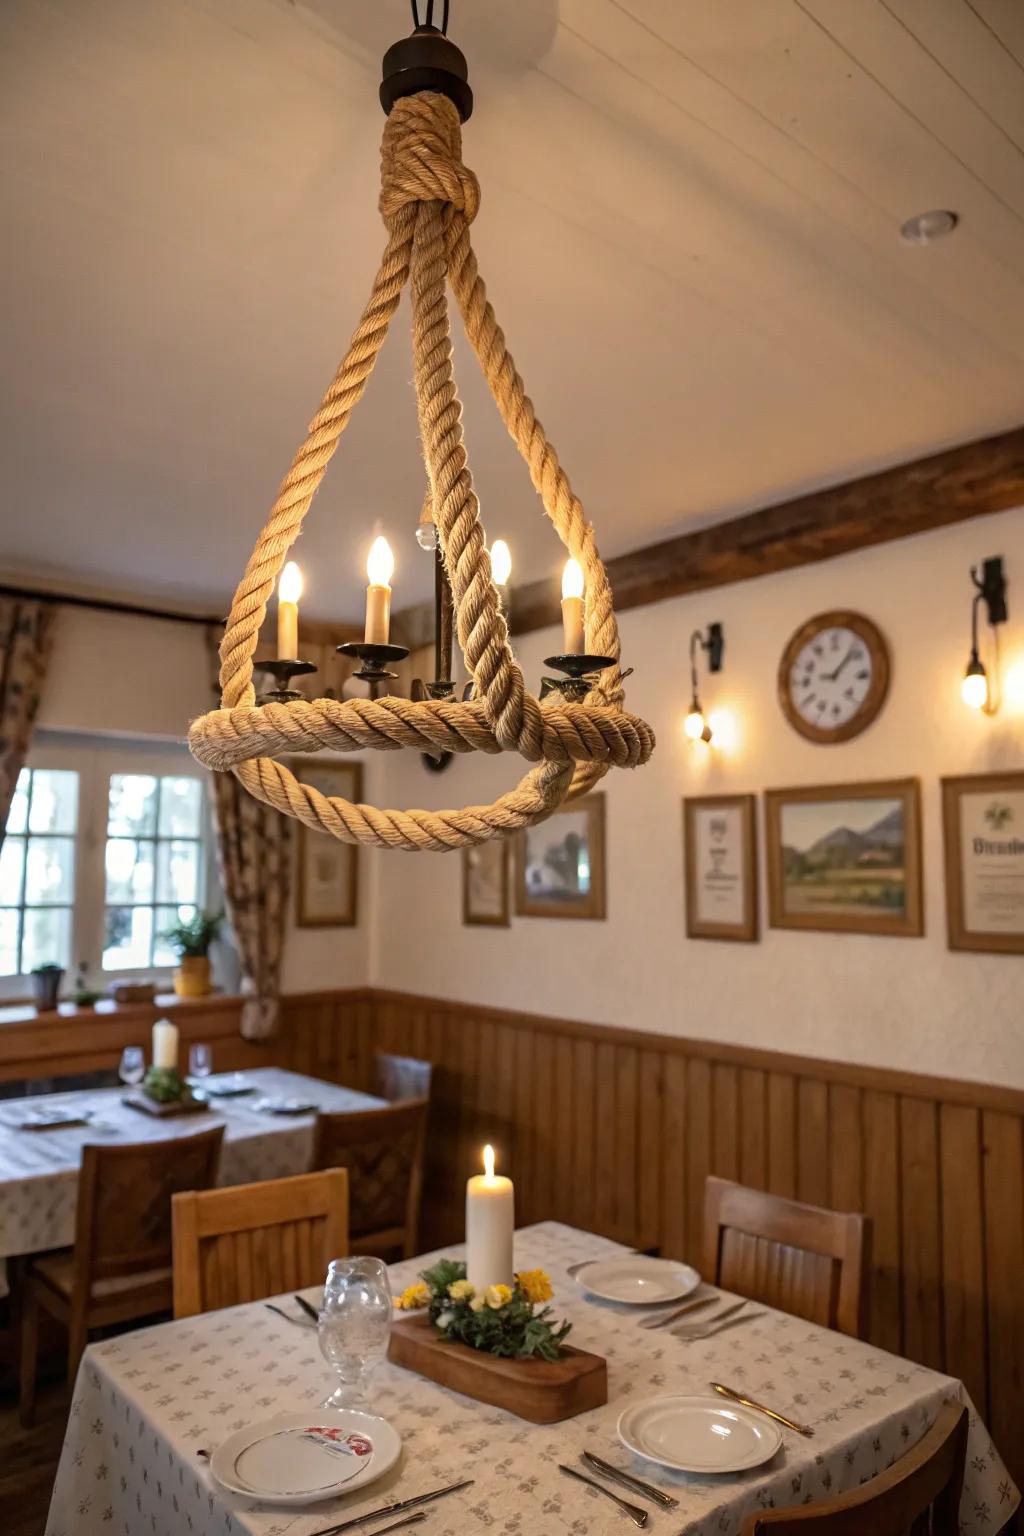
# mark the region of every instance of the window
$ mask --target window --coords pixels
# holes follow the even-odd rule
[[[79,776],[75,771],[25,768],[20,772],[0,851],[0,975],[26,974],[42,964],[54,963],[67,969],[71,958],[72,921],[75,895],[76,838],[78,827]]]
[[[171,925],[194,915],[203,896],[202,783],[193,777],[116,773],[109,778],[105,871],[106,885],[105,931],[102,964],[104,970],[172,965],[176,957],[162,936]]]

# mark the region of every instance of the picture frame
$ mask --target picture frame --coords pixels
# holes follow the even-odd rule
[[[1024,771],[944,777],[941,781],[948,947],[952,950],[1024,955]]]
[[[920,938],[924,933],[921,836],[920,785],[915,777],[891,780],[765,791],[765,814],[770,927],[776,928]]]
[[[509,927],[511,922],[509,884],[510,847],[508,838],[500,838],[462,849],[462,921],[465,926],[486,926]]]
[[[686,937],[748,943],[759,941],[758,866],[756,824],[756,796],[750,794],[683,797],[683,828],[685,887]]]
[[[603,920],[606,915],[605,796],[600,791],[561,807],[552,816],[534,826],[522,829],[515,839],[515,909],[517,916],[568,919]]]
[[[297,829],[295,920],[298,928],[352,927],[358,924],[359,853],[358,845],[343,843],[325,833],[313,831],[300,822]],[[293,759],[289,765],[299,779],[327,796],[339,796],[357,804],[363,795],[363,766],[361,762],[348,762],[322,756]]]

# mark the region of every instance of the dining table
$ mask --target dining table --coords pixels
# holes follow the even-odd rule
[[[251,1092],[225,1097],[210,1097],[208,1108],[198,1113],[156,1118],[125,1103],[129,1090],[101,1088],[0,1100],[0,1271],[6,1259],[72,1245],[75,1233],[75,1215],[82,1146],[86,1143],[117,1144],[147,1142],[169,1142],[222,1123],[225,1127],[218,1181],[222,1185],[250,1183],[306,1172],[310,1167],[316,1111],[352,1112],[381,1106],[384,1101],[361,1092],[277,1068],[259,1068],[241,1074]],[[25,1127],[37,1110],[55,1107],[84,1115],[83,1123],[44,1130]],[[262,1104],[289,1099],[314,1106],[305,1113],[273,1113]]]
[[[260,1301],[125,1334],[89,1347],[78,1375],[45,1536],[144,1536],[308,1536],[396,1501],[470,1478],[471,1485],[424,1507],[423,1536],[621,1536],[632,1529],[629,1516],[600,1492],[559,1473],[560,1463],[577,1468],[586,1449],[677,1498],[673,1510],[650,1507],[650,1536],[735,1536],[751,1511],[795,1505],[851,1489],[885,1470],[917,1442],[949,1399],[968,1405],[969,1434],[960,1518],[964,1536],[996,1532],[1012,1517],[1020,1497],[960,1381],[774,1308],[752,1306],[730,1327],[704,1341],[642,1326],[638,1309],[589,1297],[574,1276],[580,1262],[629,1251],[601,1236],[546,1221],[515,1233],[516,1269],[545,1268],[554,1286],[554,1312],[572,1323],[571,1343],[606,1357],[608,1374],[607,1404],[550,1426],[535,1424],[457,1393],[386,1361],[368,1383],[369,1410],[389,1420],[402,1438],[402,1454],[391,1472],[357,1492],[304,1508],[281,1507],[224,1491],[211,1474],[207,1456],[232,1433],[273,1415],[320,1405],[335,1381],[318,1348],[317,1332],[290,1297],[275,1298],[281,1313]],[[700,1476],[667,1470],[624,1449],[616,1427],[624,1408],[664,1393],[707,1393],[711,1381],[724,1383],[812,1427],[813,1439],[782,1429],[782,1446],[765,1466],[738,1474]],[[390,1268],[395,1295],[437,1257],[462,1255],[455,1246]],[[371,1536],[387,1520],[358,1528]]]

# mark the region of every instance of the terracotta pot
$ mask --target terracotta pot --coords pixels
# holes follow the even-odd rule
[[[208,956],[182,956],[173,979],[174,991],[178,996],[191,998],[205,996],[211,991],[210,972],[210,962]]]

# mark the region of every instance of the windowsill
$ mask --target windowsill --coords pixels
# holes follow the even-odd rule
[[[55,1010],[40,1011],[29,1000],[0,1007],[0,1026],[33,1024],[50,1025],[76,1020],[87,1021],[94,1018],[120,1018],[148,1017],[156,1013],[169,1013],[239,1007],[243,1000],[239,995],[213,991],[202,998],[182,998],[173,993],[158,993],[152,1002],[118,1003],[111,999],[103,999],[93,1006],[82,1007],[70,1002],[60,1004]]]

